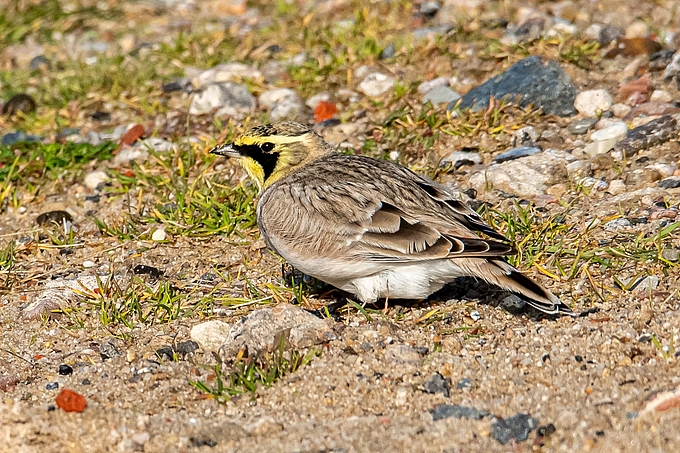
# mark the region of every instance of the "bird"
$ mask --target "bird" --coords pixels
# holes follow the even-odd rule
[[[254,126],[237,137],[230,143],[221,144],[210,150],[213,154],[236,158],[260,191],[256,211],[258,226],[266,244],[296,269],[355,296],[364,306],[385,299],[423,300],[458,277],[474,277],[513,293],[535,308],[548,314],[573,314],[572,310],[547,289],[512,266],[503,257],[518,253],[505,237],[485,223],[478,213],[444,187],[394,162],[361,155],[340,153],[307,125],[292,120]]]

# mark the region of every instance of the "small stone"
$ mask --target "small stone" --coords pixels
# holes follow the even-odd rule
[[[32,58],[29,63],[29,69],[34,71],[43,70],[47,70],[51,69],[51,64],[49,60],[43,55],[39,55]]]
[[[191,82],[196,89],[214,84],[221,84],[227,82],[239,82],[245,79],[249,79],[257,81],[263,80],[261,71],[249,66],[239,63],[232,62],[232,63],[221,64],[205,70],[187,67],[185,70],[187,77],[191,79]]]
[[[453,90],[446,86],[437,86],[426,93],[423,98],[423,105],[429,102],[434,105],[445,104],[457,101],[462,96]]]
[[[71,375],[73,372],[73,368],[70,366],[66,364],[61,364],[59,367],[58,371],[59,375],[64,375],[62,376]]]
[[[478,420],[491,414],[487,411],[481,410],[471,407],[454,404],[455,405],[444,404],[437,406],[434,410],[430,410],[434,421],[454,417],[460,419],[469,419]]]
[[[230,117],[241,118],[254,109],[255,105],[255,98],[251,95],[246,86],[231,82],[217,83],[206,86],[203,90],[194,93],[189,110],[189,114],[194,115],[201,115],[211,113],[215,110],[215,115],[219,117]]]
[[[3,115],[12,116],[21,113],[25,115],[29,115],[35,111],[37,105],[34,99],[28,94],[21,93],[11,97],[3,106],[2,111]]]
[[[491,424],[491,437],[500,443],[504,445],[513,440],[517,442],[525,441],[528,437],[529,433],[536,428],[538,419],[533,418],[526,414],[518,414],[507,419],[497,420]]]
[[[519,310],[526,306],[526,301],[514,294],[511,294],[503,299],[501,302],[501,306],[506,309]]]
[[[405,364],[415,366],[419,366],[422,364],[423,356],[428,351],[423,351],[423,348],[418,348],[406,345],[388,345],[385,350],[385,359],[391,364],[396,366]]]
[[[676,262],[679,260],[680,256],[680,251],[677,249],[673,248],[663,249],[661,257],[667,261]]]
[[[226,339],[230,331],[231,327],[229,324],[218,320],[212,320],[193,326],[190,332],[190,337],[200,345],[203,350],[208,351],[217,352]]]
[[[634,22],[627,27],[625,31],[625,38],[629,39],[636,38],[644,38],[648,36],[649,30],[647,24],[639,20]]]
[[[19,377],[14,374],[0,374],[0,391],[6,392],[14,388],[19,382]]]
[[[584,118],[571,123],[568,127],[569,132],[575,135],[583,135],[589,131],[598,121],[596,118]]]
[[[92,120],[100,122],[107,122],[111,121],[111,114],[108,112],[97,110],[91,116]]]
[[[97,190],[107,183],[110,179],[106,172],[102,171],[93,171],[88,173],[87,173],[84,179],[84,183],[86,187],[92,190]]]
[[[95,265],[97,264],[90,260],[87,260],[83,262],[82,265],[84,268],[91,268],[97,266]]]
[[[69,212],[62,210],[55,210],[53,211],[48,211],[40,214],[36,219],[37,225],[42,226],[46,225],[55,224],[61,226],[68,223],[69,224],[73,222],[73,218]]]
[[[462,390],[468,390],[472,388],[473,386],[472,381],[468,378],[463,378],[456,384],[457,389]]]
[[[67,389],[63,389],[59,394],[56,399],[56,405],[61,409],[66,412],[75,412],[79,413],[84,411],[87,406],[87,402],[84,396],[81,395],[74,391]]]
[[[247,348],[249,354],[256,354],[277,349],[283,341],[285,348],[304,348],[332,340],[336,337],[327,322],[300,308],[286,303],[282,303],[270,308],[265,308],[257,310],[242,318],[232,326],[228,335],[221,348],[220,353],[224,359],[233,359],[242,348]]]
[[[583,115],[590,117],[594,117],[604,111],[607,111],[612,105],[613,100],[610,94],[604,89],[597,89],[595,90],[590,90],[581,92],[575,97],[574,106],[577,111]]]
[[[428,380],[423,383],[422,387],[424,392],[431,394],[441,393],[448,398],[450,393],[449,390],[449,382],[439,373],[434,373]]]
[[[574,103],[577,92],[569,77],[559,64],[553,61],[546,63],[538,56],[531,56],[517,63],[504,72],[470,91],[462,97],[460,108],[472,108],[479,110],[488,108],[491,96],[498,100],[506,98],[522,107],[526,107],[530,104],[538,108],[542,108],[545,113],[563,116],[569,116],[575,114]],[[456,104],[450,103],[448,109],[454,108]]]
[[[310,97],[306,100],[305,105],[308,106],[311,110],[315,110],[318,105],[322,102],[330,102],[331,98],[330,94],[326,92],[321,92]]]
[[[167,236],[166,231],[162,228],[158,228],[152,233],[152,237],[151,238],[153,241],[158,242],[166,240]]]
[[[117,347],[110,341],[107,341],[100,344],[99,349],[100,355],[103,361],[104,360],[115,358],[121,356],[121,353]]]
[[[189,341],[185,341],[177,343],[174,348],[175,352],[181,355],[193,354],[199,347],[198,342],[191,340],[187,340]]]
[[[612,220],[608,222],[603,226],[606,231],[614,232],[626,230],[632,227],[631,223],[628,219],[622,218]]]
[[[624,139],[620,141],[616,147],[617,150],[625,152],[626,155],[633,155],[641,150],[647,149],[653,146],[664,143],[678,135],[677,121],[672,115],[664,115],[643,125],[637,127],[628,132]]]
[[[380,59],[383,60],[393,58],[395,55],[396,51],[395,44],[391,43],[381,51],[380,55]]]
[[[664,90],[654,90],[650,96],[650,101],[659,102],[663,102],[667,103],[672,101],[673,100],[673,96],[668,92]]]
[[[450,164],[454,169],[458,169],[462,166],[467,165],[482,164],[483,160],[479,153],[474,152],[460,151],[455,151],[450,154],[442,159],[441,164]]]
[[[556,428],[553,423],[548,423],[550,424],[539,426],[536,431],[537,435],[537,436],[544,437],[548,437],[555,433],[556,432]]]
[[[425,94],[437,87],[449,87],[449,77],[439,77],[432,80],[423,82],[419,85],[417,91],[421,94]]]
[[[658,184],[659,187],[666,189],[670,189],[679,188],[680,186],[680,177],[674,176],[673,177],[669,177],[660,181]]]
[[[358,87],[359,90],[369,97],[376,97],[381,95],[392,89],[395,83],[395,79],[382,73],[374,72],[375,73],[368,74],[361,82]]]
[[[539,134],[533,126],[527,126],[519,129],[514,132],[512,136],[511,142],[513,147],[536,147],[536,143],[539,139]]]
[[[133,274],[138,275],[148,275],[154,278],[159,278],[163,276],[164,272],[156,267],[144,265],[136,265],[132,270]]]
[[[592,171],[592,164],[588,161],[583,160],[580,160],[569,163],[566,168],[569,180],[574,181],[580,180],[591,175]]]
[[[674,54],[674,55],[671,61],[666,68],[664,72],[664,80],[669,80],[675,77],[680,74],[680,50]]]
[[[617,179],[616,180],[612,180],[609,184],[609,189],[608,187],[607,192],[613,195],[619,195],[626,192],[626,186],[623,180]]]
[[[611,138],[611,139],[596,141],[585,146],[583,151],[588,157],[593,158],[598,155],[604,154],[608,152],[614,148],[616,144],[616,138]]]
[[[150,439],[150,435],[147,431],[143,431],[143,432],[134,433],[130,438],[131,441],[135,444],[140,447],[143,447]]]
[[[584,177],[576,182],[585,188],[592,188],[593,190],[602,191],[606,190],[610,186],[606,181],[600,179],[589,177]]]
[[[615,139],[617,142],[624,138],[628,132],[628,127],[626,123],[621,121],[618,121],[607,127],[592,133],[590,137],[593,142],[603,141],[611,139]]]
[[[629,114],[633,108],[625,104],[619,103],[616,104],[613,104],[610,110],[613,114],[614,116],[618,118],[622,118]]]
[[[494,160],[495,163],[501,163],[517,159],[523,157],[531,156],[539,153],[543,151],[539,148],[535,147],[528,147],[524,146],[509,150],[495,157]]]
[[[635,289],[638,291],[648,292],[657,289],[659,282],[659,277],[655,275],[649,275],[639,280],[635,285]]]
[[[40,142],[40,137],[31,134],[27,134],[22,131],[17,131],[15,132],[10,132],[3,135],[0,141],[0,145],[14,145],[18,143],[31,142]]]
[[[46,384],[46,390],[54,390],[60,387],[58,382],[52,382],[54,383],[50,383]]]

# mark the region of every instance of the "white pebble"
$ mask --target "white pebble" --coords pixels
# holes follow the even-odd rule
[[[590,117],[595,117],[597,114],[607,110],[612,106],[612,96],[604,89],[599,89],[595,90],[590,90],[581,92],[575,97],[574,106],[577,111],[583,115]]]
[[[91,268],[97,265],[92,261],[88,260],[87,260],[82,263],[82,264],[84,268]]]
[[[152,235],[152,240],[158,242],[163,241],[165,240],[167,236],[165,230],[161,228],[159,228],[154,231]]]

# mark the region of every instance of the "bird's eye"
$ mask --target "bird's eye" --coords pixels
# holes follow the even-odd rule
[[[261,145],[261,147],[262,151],[266,152],[270,152],[274,149],[275,145],[273,143],[269,142],[266,142]]]

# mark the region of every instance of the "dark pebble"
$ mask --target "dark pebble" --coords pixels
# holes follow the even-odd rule
[[[59,367],[58,371],[59,375],[65,375],[63,376],[70,375],[73,373],[73,368],[70,366],[66,364],[61,364]]]
[[[639,151],[644,150],[656,145],[664,143],[678,135],[677,121],[672,115],[664,115],[643,125],[637,127],[629,131],[625,137],[615,146],[615,150],[622,151],[629,156],[633,155]]]
[[[390,43],[385,49],[383,49],[380,55],[380,59],[384,60],[385,59],[393,58],[395,55],[395,48],[394,44]]]
[[[86,201],[90,201],[96,203],[97,203],[101,200],[101,196],[98,194],[94,194],[96,195],[86,196],[85,199]]]
[[[41,137],[31,134],[27,134],[22,131],[17,131],[15,132],[10,132],[3,135],[1,141],[0,139],[0,144],[5,145],[13,145],[18,143],[35,142],[39,142]]]
[[[193,91],[193,87],[189,79],[182,79],[170,82],[162,85],[162,93],[170,93],[183,91],[187,93],[191,93]]]
[[[90,385],[91,383],[92,382],[88,379],[86,378],[82,380],[81,384],[84,385]]]
[[[158,349],[157,349],[155,353],[159,358],[172,360],[174,356],[174,353],[172,347],[168,346],[164,346]]]
[[[471,389],[473,385],[472,386],[472,381],[468,378],[462,378],[457,384],[457,389]]]
[[[36,218],[36,222],[40,227],[46,224],[55,223],[62,226],[64,222],[68,222],[72,223],[73,219],[70,213],[66,211],[60,210],[53,211],[49,211],[41,214]]]
[[[139,275],[149,275],[155,278],[159,278],[163,275],[163,271],[151,266],[143,265],[136,265],[132,270],[134,274]]]
[[[544,63],[539,56],[531,56],[517,63],[504,72],[468,92],[460,101],[460,107],[479,110],[488,108],[491,96],[499,100],[505,98],[518,103],[523,108],[530,104],[541,109],[546,113],[561,116],[569,116],[575,114],[574,103],[577,92],[570,78],[557,62],[551,61]],[[456,103],[451,103],[447,108],[452,109]]]
[[[630,420],[635,419],[638,417],[638,412],[627,412],[626,414],[626,418]]]
[[[107,112],[103,111],[95,111],[92,115],[92,119],[95,121],[102,122],[106,122],[111,121],[111,114]]]
[[[11,97],[3,106],[2,113],[9,116],[15,115],[20,112],[27,115],[34,112],[36,109],[36,103],[34,99],[30,96],[26,94],[22,93]]]
[[[448,398],[450,393],[449,392],[450,388],[449,381],[443,377],[440,373],[434,373],[428,380],[423,383],[422,387],[424,392],[431,394],[441,393]]]
[[[55,411],[56,410],[56,406],[54,405],[48,405],[47,410],[49,412]]]
[[[121,356],[121,352],[112,342],[108,341],[99,345],[100,357],[104,360],[110,359]]]
[[[46,385],[46,389],[49,390],[54,390],[59,388],[59,383],[57,382],[52,382],[54,383],[49,383]]]
[[[198,448],[206,446],[212,448],[218,445],[218,442],[211,438],[206,435],[201,435],[197,436],[193,436],[189,438],[189,442],[191,447]]]
[[[320,128],[324,128],[337,126],[337,125],[341,124],[341,120],[336,118],[331,118],[321,122],[316,125]]]
[[[540,148],[532,147],[519,147],[507,151],[495,157],[494,160],[495,163],[501,163],[517,159],[523,157],[530,156],[541,152],[542,150]]]
[[[648,218],[644,217],[635,217],[633,218],[629,218],[628,220],[630,221],[631,225],[645,224],[648,222]]]
[[[680,177],[670,177],[660,181],[658,184],[659,187],[664,188],[676,188],[680,187]]]
[[[62,256],[67,256],[73,254],[74,252],[73,248],[72,248],[68,247],[70,248],[63,248],[59,250],[59,254]]]
[[[472,199],[474,199],[477,197],[477,193],[476,189],[472,188],[469,188],[462,192]]]
[[[29,67],[31,70],[35,70],[50,69],[51,65],[48,59],[43,55],[39,55],[31,59],[29,63]]]
[[[574,358],[578,363],[579,361],[579,363],[583,361],[583,357],[580,355],[575,355]]]
[[[620,27],[612,25],[605,25],[600,31],[598,38],[599,41],[602,46],[606,46],[613,41],[625,36],[625,31]]]
[[[537,428],[537,435],[543,437],[548,437],[555,433],[556,431],[554,424],[550,423],[551,424],[543,425]]]
[[[182,355],[191,354],[196,351],[199,347],[198,343],[192,340],[181,342],[176,344],[175,349],[177,353]]]
[[[584,118],[571,123],[568,127],[569,132],[575,135],[582,135],[587,133],[597,122],[597,118]]]
[[[69,127],[63,129],[57,133],[57,138],[64,138],[72,135],[76,135],[80,133],[80,129],[78,128],[73,127]]]
[[[434,421],[454,417],[460,419],[464,418],[467,419],[473,419],[477,420],[490,415],[489,411],[484,411],[471,407],[454,404],[454,405],[443,404],[438,406],[433,410],[430,410]]]
[[[533,418],[526,414],[518,414],[514,416],[506,419],[494,421],[491,426],[491,437],[503,445],[513,440],[517,442],[525,441],[528,437],[529,433],[536,427],[537,419]]]
[[[440,10],[441,6],[438,2],[434,1],[426,1],[420,5],[419,12],[421,15],[428,19],[432,19],[437,13]]]

